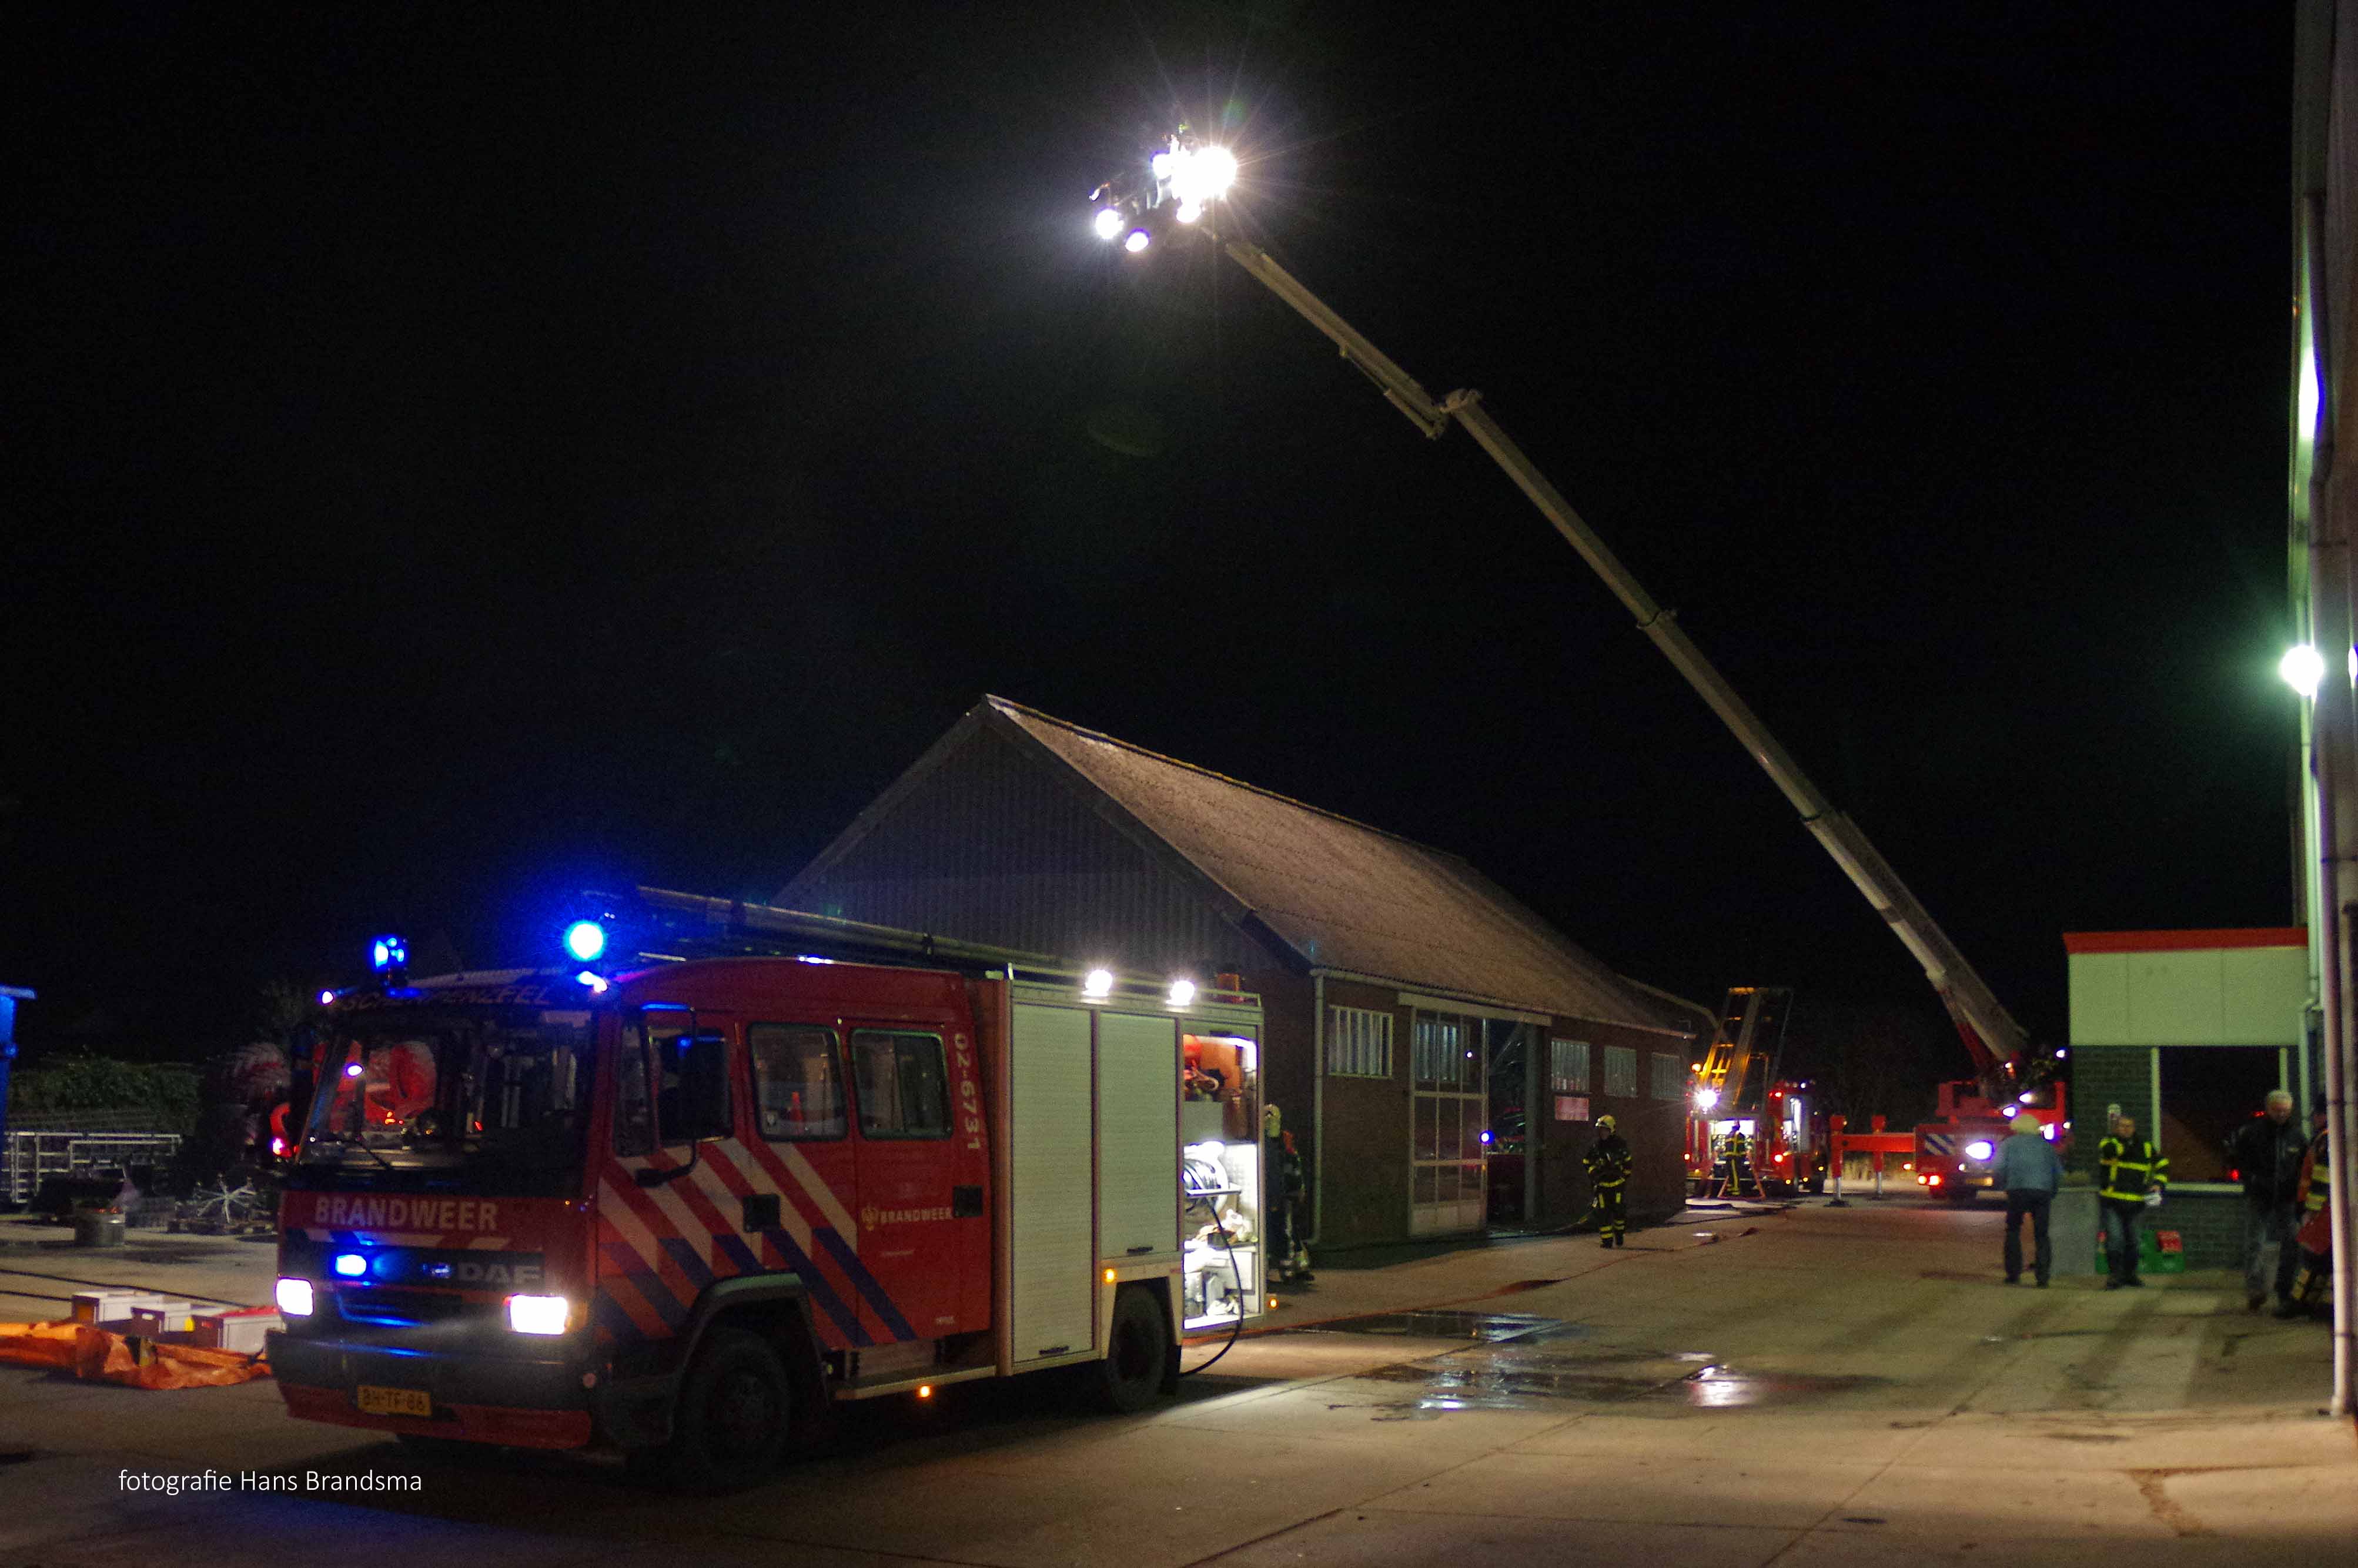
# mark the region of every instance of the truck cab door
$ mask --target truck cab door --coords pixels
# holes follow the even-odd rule
[[[754,1092],[754,1158],[775,1196],[761,1221],[765,1262],[799,1272],[810,1290],[820,1336],[829,1348],[853,1348],[876,1338],[871,1310],[863,1311],[864,1290],[856,1258],[860,1194],[841,1033],[830,1023],[754,1021],[747,1025],[746,1037]]]
[[[968,1321],[967,1276],[974,1266],[961,1239],[979,1230],[987,1243],[988,1219],[980,1215],[980,1162],[959,1130],[959,1087],[954,1076],[952,1039],[959,1025],[852,1022],[847,1028],[856,1123],[855,1152],[859,1189],[860,1259],[892,1311],[882,1314],[898,1339],[933,1339],[985,1325]],[[987,1252],[981,1261],[987,1290]]]

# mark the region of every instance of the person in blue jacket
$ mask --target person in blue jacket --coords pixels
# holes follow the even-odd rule
[[[2033,1231],[2036,1285],[2047,1288],[2052,1272],[2053,1253],[2050,1234],[2050,1208],[2063,1173],[2062,1163],[2052,1144],[2044,1138],[2039,1119],[2026,1113],[2012,1119],[2010,1135],[2001,1143],[1994,1167],[1993,1184],[2006,1193],[2006,1214],[2003,1257],[2006,1283],[2018,1283],[2024,1267],[2021,1231],[2025,1215],[2030,1217]]]

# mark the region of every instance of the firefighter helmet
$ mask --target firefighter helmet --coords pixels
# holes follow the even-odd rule
[[[1608,1133],[1614,1131],[1617,1126],[1616,1119],[1609,1113],[1595,1118],[1595,1125],[1598,1131]]]

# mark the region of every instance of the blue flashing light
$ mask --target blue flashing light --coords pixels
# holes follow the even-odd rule
[[[365,1274],[367,1268],[367,1260],[364,1255],[352,1252],[336,1254],[332,1261],[333,1271],[341,1278],[359,1278]]]
[[[573,922],[564,931],[563,943],[567,951],[575,960],[584,963],[593,962],[602,956],[607,947],[607,936],[602,925],[597,921],[585,919]]]
[[[602,995],[609,988],[609,980],[592,971],[585,969],[574,976],[576,981],[595,995]]]
[[[374,939],[371,948],[371,963],[373,970],[383,973],[405,968],[408,960],[406,940],[395,935],[386,935]]]
[[[1493,1141],[1493,1133],[1488,1130],[1484,1130],[1480,1134],[1480,1141],[1485,1144],[1488,1144]]]

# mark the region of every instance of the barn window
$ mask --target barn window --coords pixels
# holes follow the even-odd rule
[[[1393,1076],[1392,1048],[1393,1015],[1387,1011],[1336,1006],[1328,1008],[1325,1054],[1326,1072],[1331,1076],[1390,1078]]]

